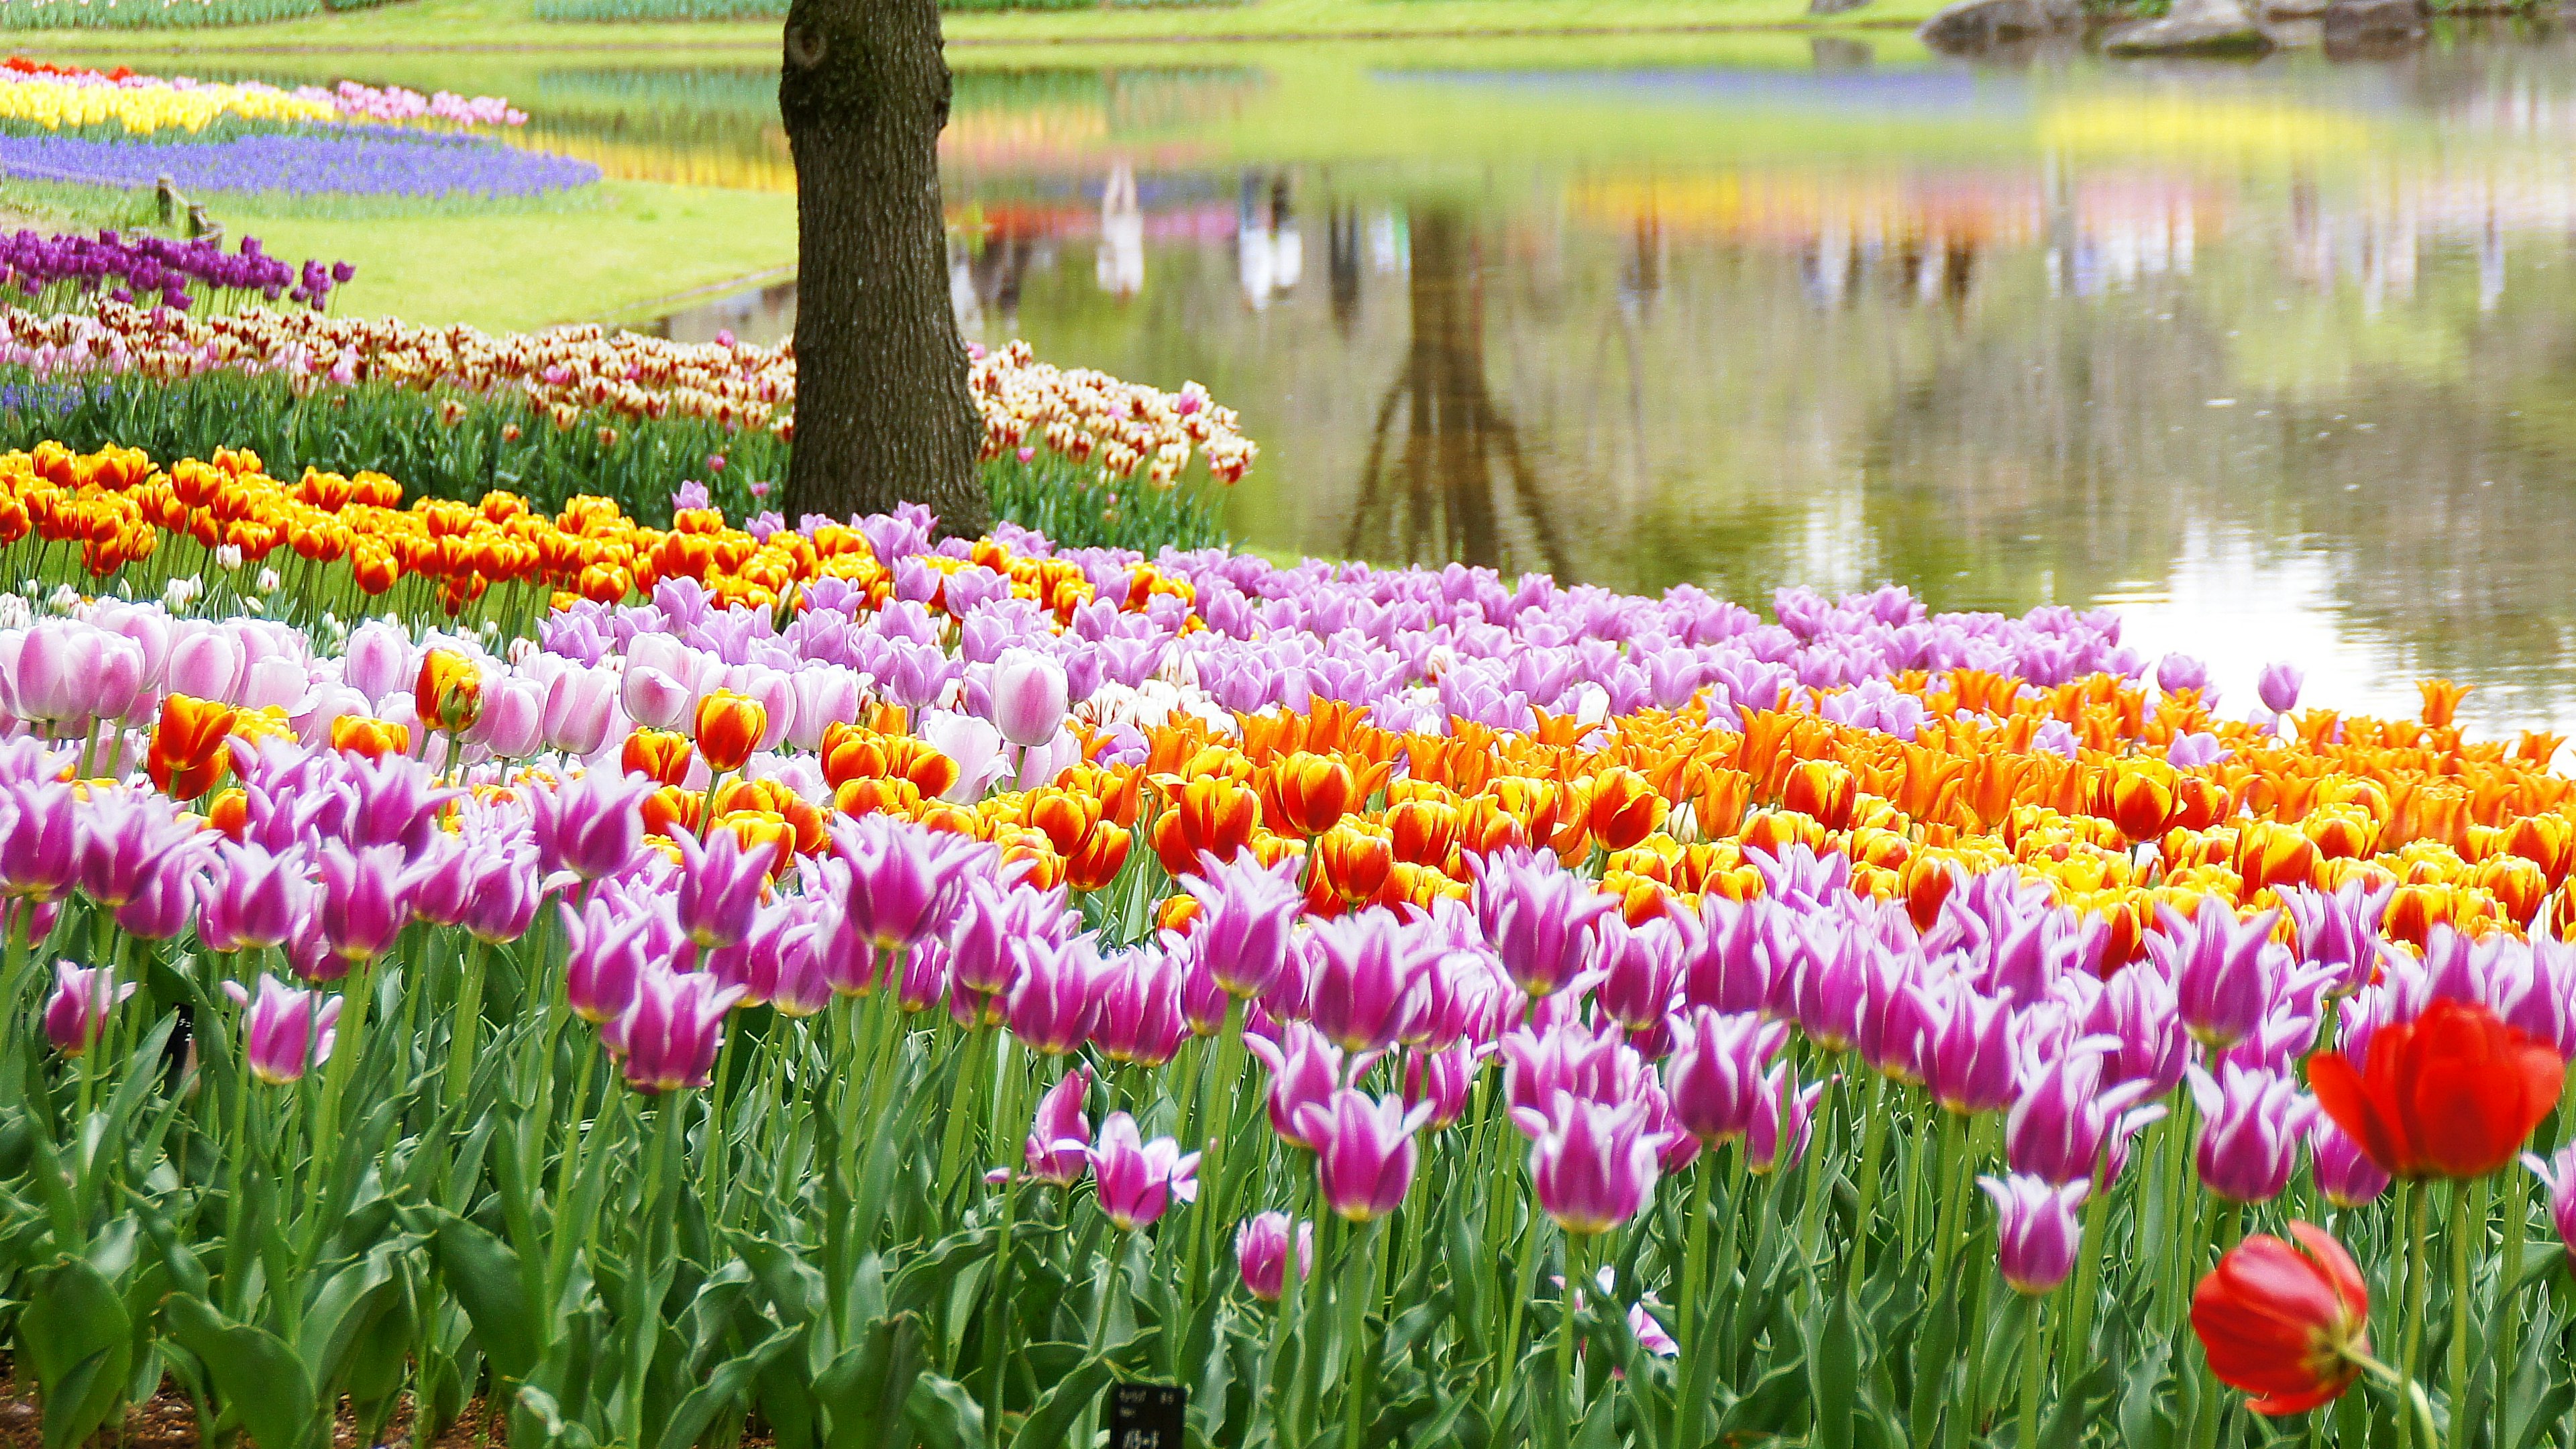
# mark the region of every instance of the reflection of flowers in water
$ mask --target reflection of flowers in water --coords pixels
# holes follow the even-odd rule
[[[2364,152],[2375,143],[2374,128],[2367,120],[2351,113],[2287,101],[2216,97],[2194,91],[2136,94],[2113,92],[2056,102],[2038,117],[2037,140],[2048,151],[2078,155],[2121,154],[2245,160],[2303,159]]]

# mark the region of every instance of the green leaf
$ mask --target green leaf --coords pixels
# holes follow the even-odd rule
[[[44,1397],[43,1440],[46,1449],[60,1449],[82,1442],[118,1411],[132,1360],[132,1324],[122,1300],[105,1276],[87,1261],[71,1259],[29,1276],[29,1301],[17,1324],[16,1345],[21,1361],[32,1373]]]
[[[201,1298],[179,1293],[166,1300],[163,1312],[172,1336],[202,1362],[228,1418],[237,1421],[263,1449],[310,1449],[327,1441],[328,1424],[312,1382],[297,1354],[280,1338],[256,1326],[228,1322]]]
[[[1852,1449],[1860,1357],[1859,1331],[1848,1285],[1833,1292],[1833,1300],[1816,1329],[1809,1347],[1815,1418],[1811,1438],[1816,1449]]]
[[[2060,1397],[2045,1421],[2041,1433],[2042,1449],[2079,1449],[2086,1425],[2094,1419],[2097,1408],[2119,1384],[2119,1373],[2116,1361],[2107,1357],[2087,1367],[2082,1374],[2063,1386]]]
[[[1097,1399],[1116,1374],[1106,1358],[1088,1357],[1046,1391],[1010,1442],[1011,1449],[1060,1449],[1074,1420]]]
[[[825,1449],[888,1449],[903,1437],[896,1431],[911,1381],[922,1371],[922,1326],[916,1315],[902,1314],[876,1320],[814,1380],[814,1394],[826,1412]]]
[[[430,1243],[442,1279],[467,1313],[479,1342],[500,1378],[525,1381],[537,1365],[543,1341],[535,1306],[525,1302],[520,1256],[491,1233],[460,1217],[442,1217]]]
[[[1941,1284],[1938,1294],[1926,1312],[1915,1342],[1909,1439],[1918,1444],[1930,1442],[1942,1408],[1959,1329],[1958,1283],[1955,1276]]]
[[[723,1362],[676,1405],[659,1439],[661,1449],[691,1449],[725,1406],[739,1396],[770,1364],[785,1357],[806,1331],[802,1325],[780,1329],[750,1350]]]
[[[335,1383],[353,1342],[368,1327],[379,1308],[378,1299],[393,1277],[392,1257],[402,1244],[381,1242],[369,1254],[326,1278],[298,1324],[295,1347],[313,1383],[326,1386]]]
[[[917,1378],[905,1402],[905,1421],[924,1444],[932,1449],[975,1449],[983,1443],[984,1419],[982,1407],[962,1384],[935,1373],[924,1373]],[[686,1446],[666,1446],[666,1449],[686,1449]]]

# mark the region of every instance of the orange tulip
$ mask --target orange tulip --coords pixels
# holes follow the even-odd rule
[[[639,727],[630,735],[621,752],[621,762],[625,773],[643,775],[667,787],[677,788],[686,785],[693,756],[690,740],[676,732]]]
[[[2421,721],[2426,725],[2435,728],[2447,727],[2452,723],[2458,706],[2463,699],[2475,686],[2460,685],[2445,679],[2429,679],[2418,682],[2422,701]]]
[[[1839,764],[1821,760],[1805,760],[1789,768],[1781,790],[1782,807],[1814,818],[1828,830],[1843,830],[1851,824],[1856,788],[1851,772]]]
[[[754,698],[719,688],[702,699],[696,708],[693,731],[698,749],[712,771],[722,774],[739,770],[759,747],[770,722],[765,705]]]
[[[1359,803],[1351,769],[1336,758],[1297,751],[1282,758],[1270,768],[1270,785],[1276,823],[1281,830],[1309,839],[1322,835]]]
[[[450,732],[461,731],[473,725],[481,713],[479,669],[471,659],[447,649],[431,649],[425,654],[415,686],[415,708],[418,717],[428,729]]]
[[[331,727],[331,743],[334,750],[380,761],[390,755],[408,755],[410,744],[410,731],[408,725],[365,716],[350,715],[333,719]]]
[[[1259,797],[1253,790],[1224,777],[1203,777],[1186,780],[1171,780],[1165,785],[1167,806],[1154,820],[1150,837],[1155,850],[1168,872],[1175,876],[1197,872],[1204,854],[1229,863],[1249,839],[1260,815]]]
[[[1356,822],[1345,822],[1315,840],[1316,888],[1338,897],[1344,904],[1355,905],[1371,900],[1384,890],[1396,864],[1391,838],[1384,832]]]
[[[1064,881],[1075,891],[1089,892],[1104,889],[1119,875],[1130,853],[1132,832],[1104,820],[1092,829],[1075,852],[1064,856]]]
[[[165,697],[162,712],[147,751],[146,769],[158,788],[176,800],[193,800],[213,788],[230,770],[230,755],[225,742],[239,720],[239,711],[229,705],[173,693]]]
[[[1399,862],[1445,868],[1457,842],[1460,824],[1460,810],[1443,800],[1416,798],[1394,804],[1385,814],[1393,852]]]
[[[1631,847],[1661,827],[1669,807],[1641,773],[1625,767],[1615,767],[1594,777],[1586,820],[1590,833],[1607,849],[1615,851]]]
[[[2124,760],[2112,766],[2099,777],[2093,813],[2115,825],[2130,842],[2153,840],[2174,823],[2177,805],[2177,776],[2170,766],[2151,760]]]

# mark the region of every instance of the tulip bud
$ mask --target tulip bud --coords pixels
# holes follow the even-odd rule
[[[1287,1268],[1291,1221],[1287,1213],[1270,1211],[1246,1220],[1239,1226],[1236,1245],[1240,1275],[1245,1286],[1260,1302],[1277,1303],[1287,1289]],[[1296,1223],[1297,1272],[1300,1280],[1312,1273],[1314,1226],[1313,1222]]]

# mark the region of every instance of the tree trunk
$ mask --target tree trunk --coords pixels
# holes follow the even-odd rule
[[[947,119],[951,90],[936,0],[793,0],[785,29],[779,104],[798,180],[799,266],[795,350],[798,366],[794,440],[784,503],[787,514],[881,512],[901,502],[921,502],[939,515],[943,533],[978,534],[990,519],[979,463],[984,428],[966,382],[967,360],[949,298],[937,138]]]

